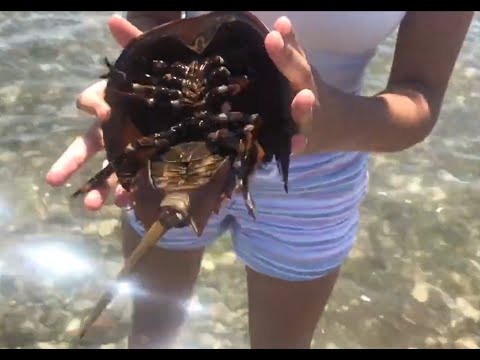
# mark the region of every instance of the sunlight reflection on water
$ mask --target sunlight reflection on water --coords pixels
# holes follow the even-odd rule
[[[30,259],[39,269],[47,275],[60,277],[71,276],[80,276],[92,274],[95,270],[95,268],[87,258],[82,257],[79,253],[63,244],[41,244],[31,246],[24,251],[24,255]]]

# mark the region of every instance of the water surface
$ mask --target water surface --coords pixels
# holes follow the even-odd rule
[[[109,12],[0,12],[0,119],[0,343],[0,347],[62,348],[102,289],[120,268],[121,260],[119,237],[118,209],[111,205],[96,213],[87,213],[78,202],[68,202],[70,192],[101,166],[101,156],[94,159],[64,187],[54,190],[44,183],[45,172],[66,147],[89,127],[94,119],[75,110],[75,97],[104,71],[103,56],[114,58],[118,53],[106,26]],[[437,127],[425,142],[399,154],[375,155],[370,162],[371,180],[368,195],[361,208],[362,221],[357,244],[344,268],[327,310],[317,329],[314,347],[339,348],[480,347],[480,295],[480,131],[480,19],[477,15],[457,64]],[[190,318],[178,342],[178,347],[199,348],[236,348],[248,346],[246,286],[243,267],[236,261],[227,237],[210,248],[203,262],[197,293],[190,307]],[[124,292],[96,325],[83,345],[91,347],[125,347],[129,324],[128,286],[123,285]],[[365,91],[371,94],[382,89],[386,81],[393,52],[394,36],[381,45],[368,73]]]

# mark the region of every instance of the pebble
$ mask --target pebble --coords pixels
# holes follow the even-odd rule
[[[0,89],[0,94],[1,104],[7,104],[5,105],[16,103],[18,98],[21,94],[22,90],[20,86],[14,85],[8,85],[6,86],[2,86]]]
[[[462,314],[463,316],[476,322],[480,322],[480,311],[474,308],[466,299],[459,297],[457,297],[455,301],[458,308]]]
[[[454,344],[454,348],[457,349],[479,349],[479,345],[475,340],[474,338],[467,336],[455,340]]]
[[[415,283],[415,285],[412,291],[411,290],[411,295],[419,302],[423,303],[427,301],[429,297],[429,291],[428,284],[421,282],[417,282],[419,283]]]
[[[38,156],[42,154],[42,152],[38,150],[30,150],[22,153],[23,157],[26,158],[32,157],[34,156]]]
[[[413,178],[410,182],[407,187],[407,190],[412,193],[417,194],[421,192],[422,190],[421,183],[421,179],[419,178]]]
[[[98,229],[97,224],[93,223],[90,223],[84,227],[83,232],[86,235],[97,235],[98,233]]]
[[[230,310],[225,304],[221,303],[218,303],[211,306],[211,310],[210,312],[211,316],[222,319],[226,319],[230,317],[232,312]]]
[[[475,268],[478,273],[479,274],[476,274],[480,276],[480,264],[476,261],[472,259],[470,259],[470,262],[474,268]],[[477,255],[478,257],[478,254]]]
[[[206,271],[211,271],[215,270],[215,266],[216,267],[214,262],[210,260],[206,259],[205,259],[202,261],[201,268]]]
[[[57,348],[54,344],[47,342],[37,342],[37,347],[41,349],[55,349]]]
[[[436,201],[444,200],[447,197],[445,193],[442,189],[438,187],[433,187],[435,188],[432,188],[431,200]]]
[[[358,306],[360,304],[358,300],[357,299],[353,299],[350,301],[350,305],[353,306]]]
[[[98,232],[100,236],[105,237],[111,235],[120,224],[119,220],[115,219],[110,219],[112,220],[105,220],[100,222],[98,226]]]
[[[42,166],[48,162],[48,159],[44,157],[36,157],[32,159],[31,160],[32,166],[36,168],[42,167]]]
[[[27,320],[20,325],[23,330],[35,330],[35,324],[31,321],[29,320]]]
[[[228,340],[224,340],[222,343],[222,348],[227,349],[232,348],[233,346],[232,342]]]
[[[7,151],[4,151],[0,152],[0,162],[4,162],[7,163],[16,160],[17,156],[17,154],[13,152]]]
[[[215,323],[213,330],[214,333],[219,334],[224,334],[228,331],[227,330],[224,325],[220,324],[222,323],[216,322],[218,323]]]
[[[349,256],[353,259],[362,259],[366,257],[366,256],[363,250],[356,247],[354,247],[351,252]]]
[[[219,302],[221,298],[221,294],[215,289],[210,287],[205,287],[197,290],[198,301],[202,304],[206,303],[210,304]]]
[[[469,67],[465,69],[464,73],[465,77],[469,79],[473,77],[478,74],[479,74],[479,70],[473,67]]]
[[[433,346],[437,345],[437,340],[435,338],[431,337],[427,337],[425,340],[425,345],[429,347],[433,347]]]
[[[437,341],[442,345],[444,346],[448,344],[448,339],[442,336],[438,336],[440,337],[437,337]]]
[[[360,297],[362,301],[366,302],[370,302],[371,300],[368,296],[364,295],[360,295],[362,296]]]
[[[198,335],[198,340],[199,342],[203,347],[214,348],[217,342],[217,339],[213,336],[210,334],[206,333],[202,333]]]
[[[216,260],[218,264],[227,265],[232,265],[235,263],[236,259],[236,254],[232,251],[227,251],[219,256]]]
[[[81,324],[81,320],[77,318],[73,318],[68,324],[65,330],[68,333],[74,333],[78,330],[80,329]]]
[[[74,311],[81,312],[83,312],[92,309],[94,305],[94,302],[89,300],[77,300],[73,305],[73,307]]]

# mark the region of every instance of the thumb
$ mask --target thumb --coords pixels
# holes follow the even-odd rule
[[[127,20],[122,17],[118,15],[114,15],[109,19],[108,24],[109,28],[113,36],[119,45],[123,48],[127,46],[129,42],[142,34],[142,31],[140,30]]]

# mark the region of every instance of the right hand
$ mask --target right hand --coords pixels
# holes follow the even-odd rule
[[[84,90],[77,98],[77,107],[91,115],[96,116],[99,121],[94,124],[83,136],[77,138],[58,159],[50,169],[46,176],[46,182],[52,186],[61,186],[93,156],[104,148],[103,140],[103,136],[100,123],[109,120],[111,109],[104,99],[104,95],[106,84],[106,80],[102,80]],[[117,182],[117,176],[113,175],[107,180],[107,184],[102,188],[90,191],[84,198],[84,206],[89,210],[95,211],[100,209],[104,204],[111,190],[116,186],[114,202],[117,206],[122,207],[126,206],[129,202],[128,194]],[[108,22],[109,29],[117,42],[123,49],[130,41],[139,36],[142,32],[132,24],[125,19],[118,16],[112,16]]]

